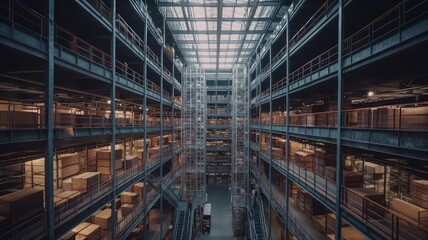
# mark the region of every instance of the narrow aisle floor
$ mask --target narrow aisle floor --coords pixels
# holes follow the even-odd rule
[[[207,202],[212,204],[211,226],[211,230],[210,234],[205,233],[200,239],[219,240],[233,240],[232,223],[232,215],[230,199],[229,185],[208,185],[207,190],[208,198]]]

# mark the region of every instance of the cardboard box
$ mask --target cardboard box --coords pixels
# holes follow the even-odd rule
[[[121,194],[121,202],[124,204],[137,204],[138,202],[139,195],[138,193],[130,192],[124,192],[122,193]]]
[[[89,240],[97,240],[101,238],[101,228],[99,225],[95,224],[91,224],[85,228],[77,233],[76,238],[76,240],[84,240],[82,239]]]
[[[82,191],[89,191],[98,186],[100,182],[100,173],[98,172],[88,172],[72,177],[72,188],[73,190]]]

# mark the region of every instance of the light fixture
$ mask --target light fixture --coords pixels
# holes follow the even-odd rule
[[[107,104],[111,104],[111,100],[107,100]]]
[[[369,91],[367,94],[368,97],[370,97],[374,96],[375,92],[374,94],[374,91]]]

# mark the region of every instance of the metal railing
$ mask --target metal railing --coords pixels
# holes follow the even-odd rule
[[[259,192],[256,197],[257,200],[259,204],[258,203],[259,210],[258,208],[260,219],[260,223],[262,227],[262,231],[263,237],[262,239],[267,239],[267,230],[265,214],[264,210],[263,201]]]
[[[300,219],[299,219],[291,213],[291,211],[286,212],[285,197],[285,193],[280,193],[276,187],[272,186],[271,197],[272,204],[278,207],[276,210],[281,212],[279,213],[284,216],[284,217],[288,215],[289,225],[295,230],[293,231],[299,239],[308,239],[313,240],[312,236],[308,234],[306,230],[306,226],[302,226]],[[260,181],[258,181],[263,191],[268,197],[269,195],[270,189],[267,177],[259,172],[253,161],[250,165],[252,171],[256,177]]]
[[[110,20],[112,19],[112,13],[110,9],[103,1],[99,0],[88,0],[89,3],[99,12],[106,18]]]
[[[106,196],[112,192],[112,186],[111,181],[107,181],[105,182],[101,182],[91,188],[89,188],[87,192],[82,193],[72,201],[68,201],[68,204],[62,205],[55,208],[55,225],[59,226],[70,220],[82,212],[86,210]]]
[[[369,45],[373,42],[375,42],[400,30],[404,26],[408,25],[408,24],[427,16],[428,12],[428,3],[424,0],[407,0],[400,3],[377,18],[369,24],[351,36],[344,40],[343,45],[343,58]]]
[[[428,3],[424,0],[411,1],[407,0],[402,2],[379,17],[366,26],[343,41],[342,57],[346,57],[365,47],[371,46],[371,44],[387,37],[394,33],[398,32],[404,27],[428,15]],[[306,63],[302,66],[290,73],[290,83],[294,82],[312,74],[317,71],[337,63],[337,44],[333,47]],[[328,12],[330,7],[335,4],[336,0],[329,0],[323,4],[319,10],[313,16],[289,42],[290,48],[310,30],[320,17],[324,16]],[[265,96],[269,94],[269,89],[266,89],[260,94],[254,97],[251,101],[253,104],[257,98]],[[275,61],[279,60],[284,53],[281,53],[282,50],[274,57]],[[262,71],[262,74],[267,71],[269,66],[265,66]],[[286,50],[286,46],[282,49]],[[285,87],[286,83],[282,85]]]
[[[132,224],[135,219],[139,218],[150,206],[150,205],[154,204],[153,202],[159,194],[154,188],[153,190],[149,191],[144,197],[145,201],[141,201],[137,204],[129,211],[123,215],[123,217],[119,222],[118,220],[116,230],[117,236],[119,236]]]
[[[70,106],[70,107],[62,105],[63,106],[54,106],[54,128],[108,128],[112,127],[110,114],[104,110],[91,109],[74,107]],[[0,129],[45,128],[45,107],[41,105],[4,102],[0,102]],[[117,110],[116,117],[116,127],[125,127],[140,128],[144,127],[144,117],[130,112],[125,115],[119,110]],[[149,115],[147,118],[147,127],[160,127],[161,119]],[[173,121],[169,118],[164,119],[164,126],[170,126]]]
[[[347,192],[354,192],[349,188],[343,187],[343,195],[341,204],[344,206],[347,211],[353,214],[360,220],[368,225],[378,233],[389,239],[426,239],[428,236],[428,231],[425,230],[420,226],[399,216],[389,209],[367,198],[354,194],[352,196],[358,196],[359,199],[346,198]],[[312,171],[300,166],[293,162],[289,162],[289,173],[299,180],[300,182],[313,189],[334,203],[336,200],[336,190],[337,186],[335,182],[329,180],[322,176],[317,174]],[[261,153],[272,159],[275,165],[284,172],[287,170],[287,163],[283,156],[274,155],[270,156],[266,150],[261,150]]]
[[[365,108],[342,111],[342,128],[374,129],[403,130],[410,131],[428,131],[428,103],[424,102],[420,102],[418,103],[406,104],[399,107],[395,106],[382,106],[374,108]],[[330,112],[306,113],[290,115],[290,126],[319,127],[329,127],[333,128],[337,127],[337,111],[332,111]],[[250,119],[253,124],[269,125],[270,119],[268,118],[259,120],[259,118]],[[273,122],[272,125],[285,125],[285,120],[286,116],[282,116],[277,123]]]
[[[368,226],[376,230],[379,234],[383,235],[386,239],[421,240],[428,238],[428,231],[422,227],[408,221],[403,218],[398,216],[389,209],[371,200],[361,196],[352,189],[350,188],[343,187],[341,205],[345,207],[347,211],[360,219]],[[352,194],[352,198],[345,197],[349,194]]]
[[[328,12],[332,6],[336,5],[337,0],[327,0],[312,16],[298,31],[290,40],[289,43],[290,47],[294,46],[297,42],[301,39],[318,23],[320,18],[325,16]]]
[[[111,70],[112,64],[111,56],[70,32],[56,24],[55,29],[55,43],[69,50],[86,59],[110,70]],[[18,1],[14,1],[13,9],[10,5],[10,2],[1,4],[0,17],[5,19],[30,31],[40,37],[45,38],[47,35],[46,18],[30,8]],[[117,22],[119,31],[124,34],[127,40],[134,46],[138,48],[144,53],[144,50],[147,50],[147,56],[161,67],[161,65],[157,57],[149,47],[145,45],[139,37],[123,20],[120,16]],[[116,72],[120,75],[137,83],[143,86],[144,84],[144,77],[133,69],[127,66],[124,62],[116,61]],[[159,94],[161,93],[160,87],[149,80],[147,80],[149,89]],[[171,94],[164,90],[165,98],[171,99]]]
[[[26,217],[24,221],[18,222],[12,225],[7,224],[3,224],[0,228],[0,239],[22,239],[28,237],[29,235],[35,237],[32,239],[43,239],[48,233],[47,218],[46,211],[42,211],[42,212],[31,215]]]

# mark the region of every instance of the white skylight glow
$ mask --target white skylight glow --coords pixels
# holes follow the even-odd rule
[[[265,35],[264,33],[271,24],[271,19],[280,7],[282,0],[259,1],[255,0],[224,0],[220,3],[216,0],[157,0],[161,12],[167,19],[168,26],[171,30],[179,48],[186,62],[194,64],[198,64],[203,68],[211,70],[229,70],[237,63],[246,63],[257,45],[257,41]],[[217,18],[221,15],[221,19]]]

